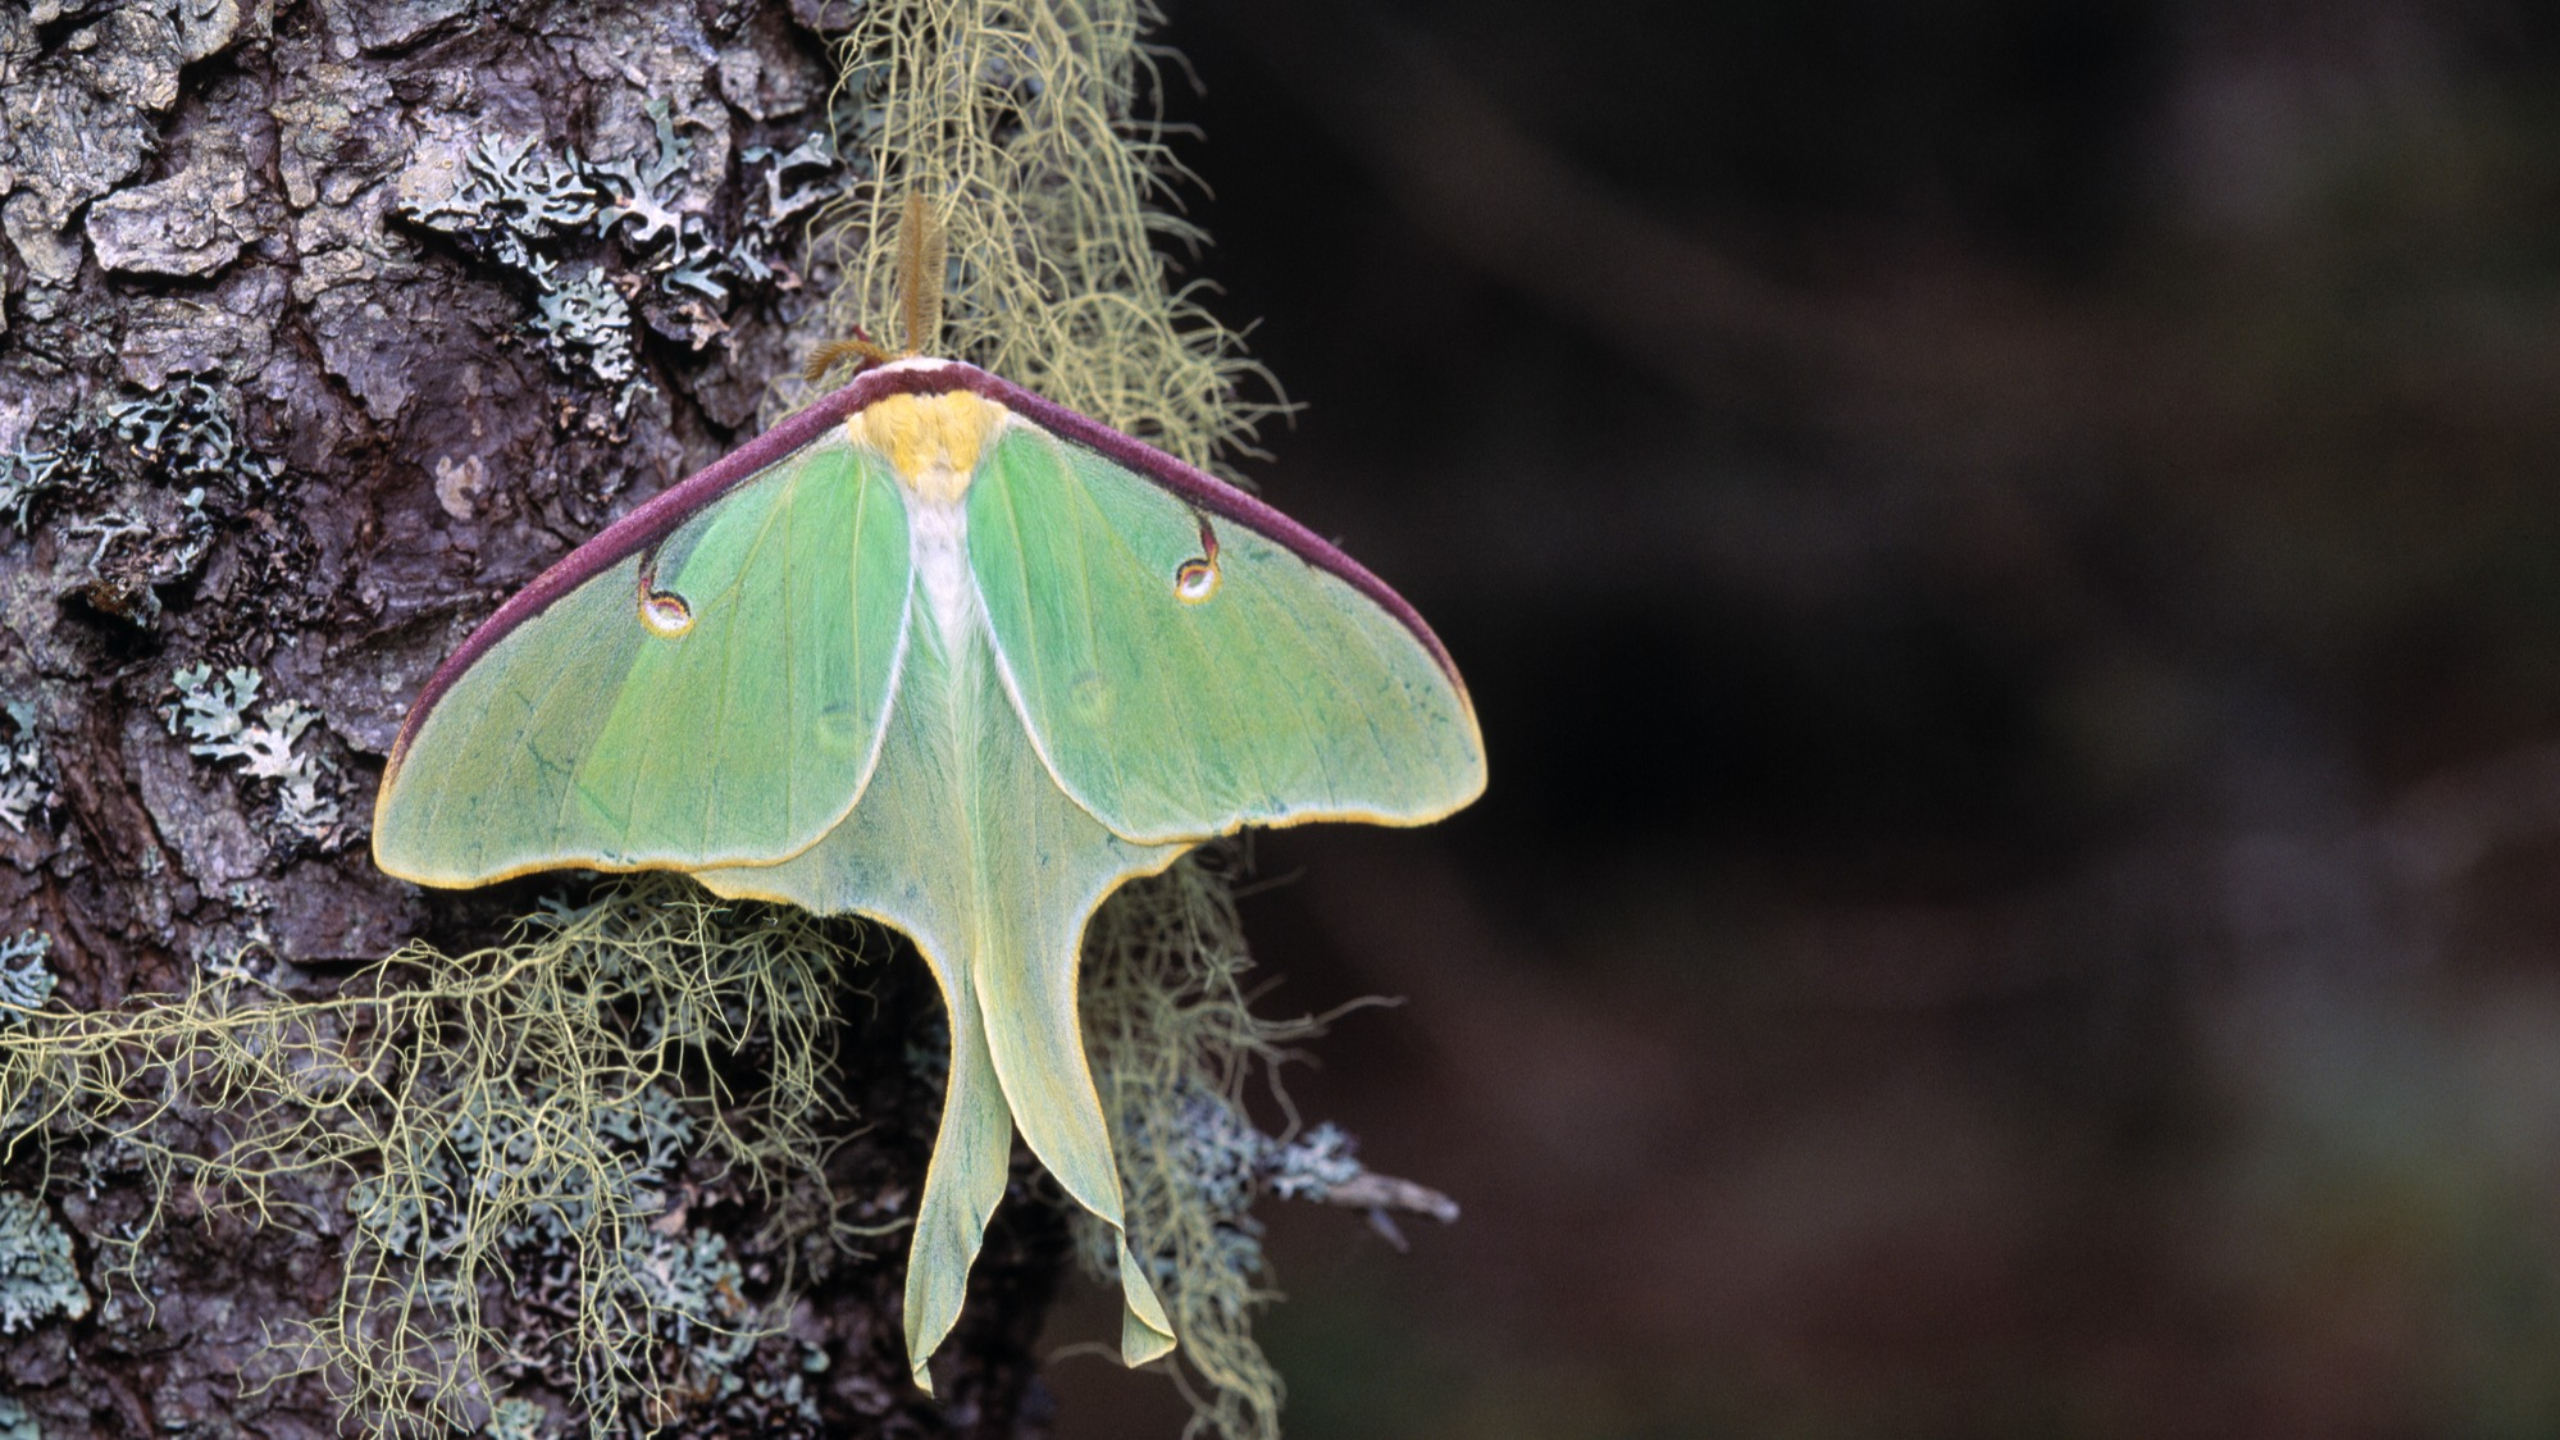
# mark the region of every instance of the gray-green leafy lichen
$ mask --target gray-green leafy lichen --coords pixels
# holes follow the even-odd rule
[[[205,923],[189,947],[195,961],[208,974],[219,978],[260,983],[270,979],[277,959],[274,937],[266,923],[275,903],[262,888],[237,881],[225,888],[224,903],[230,914]]]
[[[560,237],[594,233],[605,198],[573,155],[565,162],[540,149],[536,137],[483,136],[461,159],[458,175],[446,194],[405,197],[396,210],[411,223],[449,235],[485,261],[519,276],[532,287],[535,309],[525,326],[558,374],[592,381],[612,394],[615,419],[627,419],[632,403],[650,387],[640,368],[627,300],[590,265],[565,276],[552,250]]]
[[[1176,1162],[1172,1173],[1196,1192],[1203,1207],[1214,1219],[1219,1262],[1232,1274],[1243,1277],[1257,1276],[1263,1269],[1262,1224],[1251,1213],[1252,1204],[1272,1176],[1281,1145],[1259,1131],[1226,1097],[1186,1079],[1173,1112],[1176,1134],[1158,1138]],[[1173,1256],[1159,1254],[1148,1260],[1160,1283],[1170,1285],[1180,1281]],[[1126,1122],[1142,1134],[1153,1124],[1149,1117],[1133,1115]]]
[[[65,416],[27,425],[17,442],[0,455],[0,504],[21,536],[31,535],[37,522],[53,509],[77,509],[96,499],[112,480],[108,461],[119,445],[106,414],[99,407],[83,407]]]
[[[445,197],[402,201],[398,211],[410,221],[457,237],[496,264],[523,271],[539,248],[556,236],[586,229],[596,220],[598,195],[578,166],[538,152],[534,136],[511,140],[488,134],[464,157],[461,177]]]
[[[480,1433],[489,1440],[543,1440],[557,1432],[551,1427],[549,1414],[540,1406],[522,1397],[507,1397],[494,1405]]]
[[[1356,1157],[1356,1140],[1331,1122],[1323,1122],[1291,1142],[1269,1146],[1262,1161],[1271,1193],[1283,1199],[1321,1199],[1338,1192],[1366,1173],[1366,1168]]]
[[[29,531],[32,515],[39,503],[60,492],[84,486],[95,473],[95,450],[32,443],[32,436],[0,454],[0,509],[23,536]]]
[[[622,239],[638,254],[656,250],[681,239],[686,219],[657,195],[684,176],[691,146],[676,133],[667,105],[655,100],[646,108],[657,129],[657,154],[650,158],[637,151],[618,160],[579,166],[585,175],[606,197],[606,203],[594,218],[597,233],[611,238],[619,227]]]
[[[161,591],[199,575],[219,533],[220,518],[276,495],[287,475],[281,463],[255,450],[240,432],[232,393],[203,374],[179,373],[161,383],[81,408],[54,422],[36,424],[0,457],[0,509],[25,536],[48,514],[77,567],[63,576],[61,591],[79,595],[93,610],[148,628],[161,614]]]
[[[592,382],[612,395],[615,420],[627,420],[633,402],[652,388],[640,365],[638,322],[698,351],[727,330],[726,314],[746,292],[796,283],[779,261],[789,228],[842,191],[840,168],[822,134],[787,150],[753,146],[740,159],[769,167],[747,194],[741,234],[726,244],[713,234],[689,174],[692,148],[663,99],[646,105],[656,139],[614,160],[592,161],[570,146],[556,157],[531,137],[484,136],[460,158],[457,176],[442,194],[413,194],[399,202],[397,213],[415,225],[451,236],[480,258],[519,277],[531,289],[534,309],[523,326],[560,375]]]
[[[787,228],[842,192],[834,150],[823,133],[813,134],[788,151],[755,146],[740,154],[744,164],[767,166],[760,189],[751,187],[740,237],[724,246],[710,234],[704,215],[686,207],[682,184],[692,145],[677,132],[666,105],[654,101],[647,110],[656,127],[658,154],[647,161],[638,153],[585,170],[609,199],[597,218],[598,234],[618,240],[641,273],[654,277],[656,292],[674,307],[673,317],[652,317],[663,333],[672,327],[698,349],[725,327],[719,317],[742,289],[774,282]]]
[[[1335,1204],[1354,1203],[1371,1210],[1373,1223],[1392,1241],[1401,1242],[1385,1212],[1390,1207],[1405,1208],[1407,1194],[1430,1194],[1402,1182],[1375,1177],[1357,1157],[1357,1139],[1329,1121],[1285,1141],[1261,1132],[1232,1100],[1186,1079],[1172,1110],[1175,1131],[1164,1148],[1175,1161],[1176,1182],[1191,1188],[1214,1223],[1218,1262],[1239,1279],[1256,1276],[1264,1269],[1263,1225],[1250,1211],[1260,1196]],[[1148,1262],[1167,1286],[1179,1282],[1172,1256],[1157,1255]],[[1133,1114],[1124,1120],[1145,1139],[1152,1120]],[[1372,1183],[1396,1187],[1396,1193],[1370,1197],[1363,1190]]]
[[[641,374],[629,303],[598,266],[586,266],[562,279],[559,266],[547,256],[533,256],[524,270],[537,286],[535,313],[524,324],[564,376],[584,375],[615,394],[615,418],[627,419],[631,403],[650,386]]]
[[[789,230],[844,193],[850,172],[825,133],[819,131],[788,150],[753,146],[741,153],[741,161],[750,166],[763,166],[761,202],[749,208],[747,241],[731,247],[732,258],[758,283],[768,278],[772,268],[765,262],[787,249]]]
[[[34,708],[23,700],[0,701],[0,717],[5,717],[7,727],[5,738],[0,738],[0,822],[13,832],[23,834],[31,820],[50,815],[60,802],[56,767],[40,741]]]
[[[161,711],[168,733],[187,739],[191,755],[233,766],[250,781],[273,782],[276,824],[288,838],[327,847],[344,837],[334,775],[325,760],[296,745],[319,717],[318,712],[289,699],[255,705],[264,679],[253,667],[233,667],[217,676],[208,664],[179,668],[171,677],[177,697]]]
[[[17,1191],[0,1191],[0,1334],[14,1333],[56,1316],[76,1319],[88,1312],[90,1300],[74,1264],[70,1236],[38,1201]]]
[[[171,489],[214,491],[234,506],[270,496],[282,483],[286,473],[281,463],[257,452],[242,437],[235,414],[235,397],[212,376],[198,373],[176,373],[131,399],[108,404],[102,413],[113,434],[143,462],[148,473]]]
[[[20,1022],[25,1012],[38,1010],[51,998],[58,982],[47,961],[53,943],[49,935],[31,928],[11,939],[0,941],[0,1028]]]

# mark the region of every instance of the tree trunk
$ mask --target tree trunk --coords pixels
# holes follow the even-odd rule
[[[314,997],[413,936],[475,942],[564,881],[458,896],[424,893],[375,872],[364,841],[380,761],[423,678],[500,600],[608,519],[757,431],[768,378],[794,370],[794,326],[816,303],[801,231],[818,203],[854,180],[821,146],[834,76],[813,0],[140,0],[0,5],[0,212],[7,291],[0,366],[0,922],[0,994],[88,1011],[224,973]],[[131,1288],[103,1282],[103,1259],[154,1199],[131,1172],[22,1146],[0,1178],[0,1391],[52,1435],[338,1432],[327,1375],[290,1373],[267,1338],[337,1293],[347,1196],[299,1189],[302,1221],[256,1225],[178,1192]],[[1066,1253],[1059,1215],[1019,1183],[976,1270],[979,1301],[943,1355],[939,1404],[908,1385],[897,1316],[903,1231],[813,1271],[766,1234],[757,1205],[690,1171],[675,1226],[719,1231],[760,1302],[802,1285],[788,1330],[735,1365],[744,1393],[767,1394],[800,1365],[809,1404],[751,1416],[715,1394],[651,1418],[706,1434],[752,1426],[903,1435],[1043,1433],[1045,1405],[1028,1351]],[[870,965],[877,1004],[852,1006],[840,1059],[861,1118],[829,1165],[839,1200],[888,1209],[919,1183],[940,1099],[908,1052],[941,1023],[915,965]],[[78,1287],[44,1292],[45,1244],[66,1235]],[[210,1145],[254,1121],[214,1111],[186,1117]],[[888,1201],[845,1194],[865,1175]]]

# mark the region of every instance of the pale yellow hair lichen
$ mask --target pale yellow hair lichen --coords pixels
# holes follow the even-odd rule
[[[1203,306],[1204,281],[1177,282],[1166,245],[1196,253],[1207,238],[1175,210],[1178,186],[1195,182],[1169,148],[1159,109],[1159,54],[1143,38],[1162,18],[1147,0],[868,0],[839,42],[844,105],[859,121],[838,142],[869,183],[820,220],[817,237],[843,276],[825,316],[834,336],[881,330],[901,310],[898,218],[910,195],[931,208],[947,248],[939,333],[912,339],[926,351],[967,360],[1199,466],[1249,449],[1256,424],[1284,408],[1269,374],[1242,354],[1241,339]]]
[[[778,1325],[716,1282],[724,1241],[669,1225],[673,1172],[683,1154],[710,1154],[768,1196],[812,1182],[845,1109],[835,1098],[828,1037],[846,986],[851,931],[785,907],[712,901],[688,880],[656,874],[607,885],[589,904],[529,916],[503,944],[457,957],[414,943],[315,1001],[201,971],[189,989],[91,1013],[36,1012],[0,1036],[0,1114],[11,1117],[2,1158],[69,1143],[115,1169],[136,1170],[162,1205],[182,1188],[209,1208],[346,1236],[336,1301],[318,1316],[282,1322],[272,1338],[304,1370],[322,1374],[356,1424],[375,1433],[439,1434],[479,1428],[501,1362],[554,1376],[597,1435],[620,1432],[625,1413],[670,1414],[711,1376],[696,1373]],[[489,1316],[488,1293],[524,1294],[526,1256],[546,1258],[548,1353],[528,1353],[526,1330]],[[106,1251],[104,1269],[139,1299],[163,1210]],[[287,1198],[313,1189],[343,1189],[352,1225],[294,1211]],[[752,1094],[730,1091],[721,1074],[752,1047],[759,1083]],[[194,1120],[223,1116],[227,1133],[208,1144]],[[670,1286],[669,1273],[689,1267],[713,1284]]]

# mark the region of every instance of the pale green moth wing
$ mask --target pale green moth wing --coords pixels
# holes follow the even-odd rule
[[[731,460],[776,459],[726,475],[717,466],[638,510],[558,564],[503,608],[428,685],[393,750],[376,805],[373,848],[381,869],[423,883],[467,886],[547,867],[641,868],[774,863],[810,846],[850,811],[877,757],[904,639],[910,564],[905,511],[885,465],[835,432],[783,451],[760,442]]]
[[[1401,601],[1347,559],[1257,501],[1147,452],[1112,455],[1017,422],[1001,438],[969,493],[970,554],[1009,684],[1057,783],[1118,835],[1141,841],[1206,838],[1241,827],[1337,819],[1408,825],[1437,819],[1472,801],[1485,784],[1484,758],[1472,708],[1443,652]]]

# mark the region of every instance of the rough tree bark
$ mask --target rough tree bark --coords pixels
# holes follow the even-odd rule
[[[57,1003],[93,1009],[227,965],[305,995],[421,933],[451,945],[483,936],[545,887],[460,897],[423,894],[373,871],[363,834],[382,755],[423,676],[505,595],[613,515],[755,431],[768,378],[792,368],[792,325],[811,303],[800,231],[813,199],[855,178],[803,142],[826,133],[831,76],[813,0],[135,0],[0,0],[0,208],[7,307],[0,335],[0,698],[9,704],[0,796],[0,936],[46,935]],[[0,1383],[51,1434],[338,1433],[323,1379],[294,1376],[245,1399],[242,1384],[274,1375],[265,1327],[327,1303],[345,1198],[309,1193],[310,1224],[257,1228],[174,1197],[173,1223],[145,1265],[148,1297],[97,1283],[97,1255],[146,1200],[112,1169],[42,1173],[25,1157],[0,1178],[69,1235],[90,1302],[0,1333]],[[814,1388],[832,1433],[1037,1435],[1045,1408],[1028,1349],[1064,1260],[1061,1222],[1019,1184],[977,1269],[978,1301],[948,1350],[940,1405],[906,1384],[896,1311],[903,1236],[833,1266],[793,1315],[792,1334],[827,1357]],[[889,1193],[920,1178],[939,1098],[902,1057],[906,1040],[939,1024],[910,964],[873,965],[842,1056],[863,1122],[831,1172]],[[691,1224],[723,1226],[750,1283],[779,1284],[780,1257],[758,1253],[750,1204],[690,1173]]]

